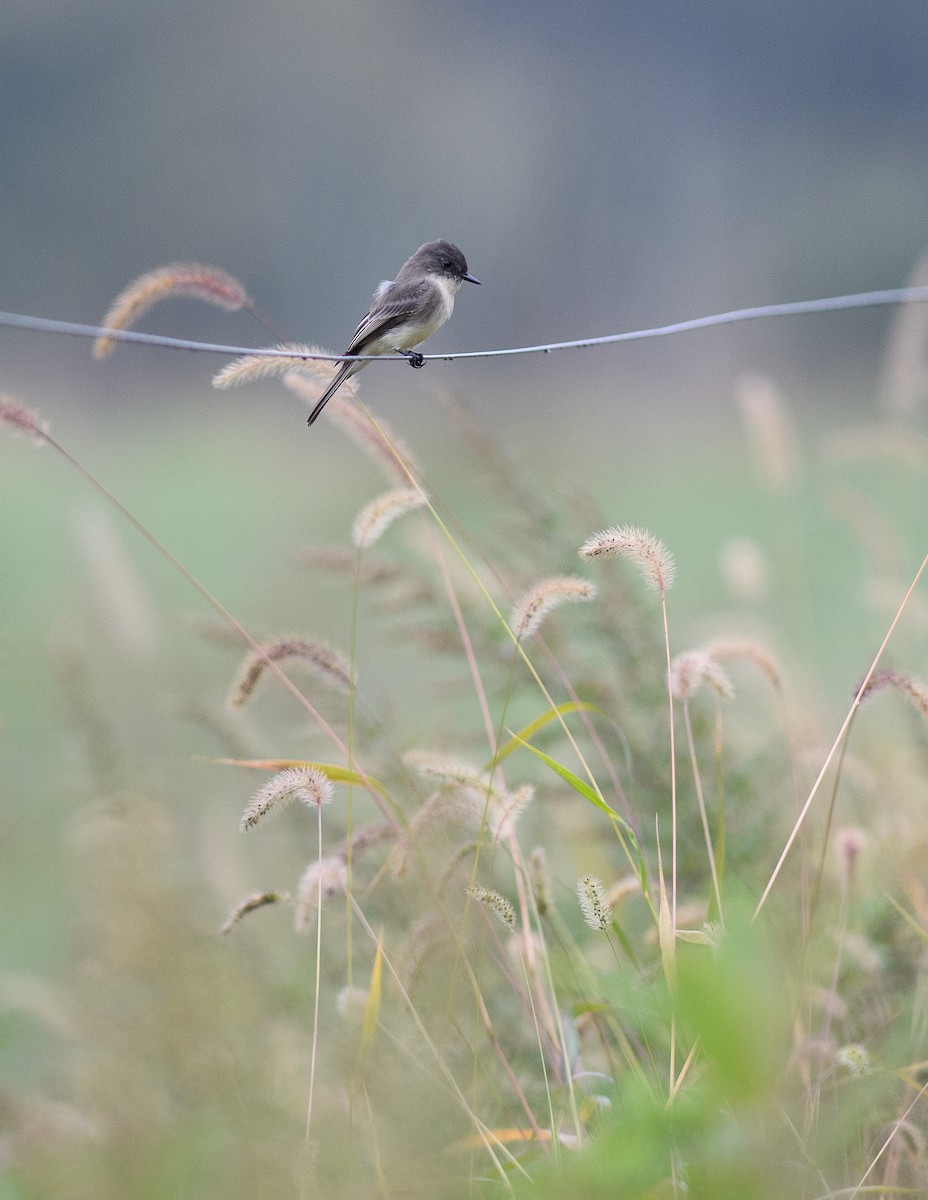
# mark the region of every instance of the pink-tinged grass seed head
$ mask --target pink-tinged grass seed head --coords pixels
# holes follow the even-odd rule
[[[628,560],[637,566],[648,586],[664,595],[673,582],[675,571],[674,561],[668,549],[662,541],[639,527],[624,525],[609,528],[591,535],[579,550],[580,556],[586,558],[617,556]]]
[[[210,303],[227,311],[237,311],[251,306],[251,302],[244,288],[236,279],[223,270],[195,263],[177,263],[156,269],[136,278],[120,293],[103,319],[102,324],[105,328],[120,330],[130,328],[157,303],[172,296],[186,296]],[[116,340],[104,335],[95,340],[93,351],[94,357],[101,359],[111,354],[116,344]]]

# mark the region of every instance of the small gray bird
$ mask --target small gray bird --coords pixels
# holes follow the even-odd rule
[[[455,296],[464,280],[478,285],[480,281],[469,274],[464,254],[453,244],[443,239],[424,244],[402,266],[395,280],[382,282],[374,295],[371,309],[361,321],[346,351],[346,355],[378,355],[396,353],[407,355],[412,366],[423,366],[422,355],[410,349],[425,340],[448,320],[453,310]],[[366,361],[343,362],[331,383],[319,400],[308,419],[309,426],[316,420],[325,405],[342,383],[367,365]]]

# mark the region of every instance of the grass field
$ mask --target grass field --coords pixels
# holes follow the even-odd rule
[[[173,415],[160,431],[125,419],[81,427],[60,441],[184,563],[254,639],[222,616],[50,446],[4,445],[1,514],[4,775],[0,1059],[4,1076],[1,1197],[469,1196],[762,1198],[926,1194],[924,1095],[928,1082],[924,961],[928,929],[924,589],[902,604],[924,556],[923,515],[928,452],[914,420],[879,413],[864,427],[824,415],[801,423],[768,380],[740,382],[727,441],[681,436],[615,456],[588,430],[558,457],[539,434],[513,450],[450,405],[419,443],[332,402],[340,430],[368,430],[366,451],[326,430],[326,453],[314,455],[298,408],[221,422]],[[901,616],[855,717],[851,704],[901,606]],[[591,558],[577,555],[592,534],[613,529]],[[234,692],[249,664],[258,686]]]

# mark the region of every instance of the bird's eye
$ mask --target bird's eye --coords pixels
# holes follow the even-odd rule
[[[447,259],[443,259],[441,264],[443,269],[447,270],[452,269],[453,265],[451,261]]]

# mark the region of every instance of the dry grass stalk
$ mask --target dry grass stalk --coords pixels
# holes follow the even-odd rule
[[[346,380],[337,395],[332,398],[324,410],[329,420],[351,439],[373,462],[383,470],[390,481],[401,486],[409,486],[411,474],[418,477],[422,472],[408,444],[398,436],[384,419],[378,416],[375,423],[367,413],[351,401],[358,397],[355,380]],[[297,371],[284,376],[284,384],[311,407],[317,402],[325,385],[330,381],[334,373],[319,371],[321,385]],[[318,368],[330,365],[317,363]]]
[[[195,263],[176,263],[150,271],[133,280],[117,297],[101,323],[109,329],[128,329],[158,302],[175,295],[199,299],[231,312],[251,307],[251,301],[241,284],[224,270]],[[95,358],[102,359],[111,354],[116,344],[116,339],[101,335],[94,343],[93,352]]]

